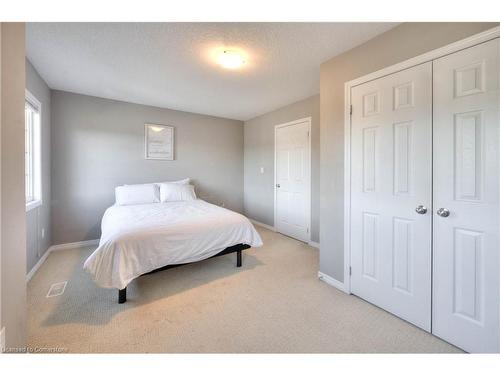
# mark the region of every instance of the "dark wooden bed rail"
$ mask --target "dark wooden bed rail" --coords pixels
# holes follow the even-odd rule
[[[251,247],[251,246],[244,244],[238,244],[227,248],[213,256],[206,259],[209,259],[228,254],[236,252],[237,254],[237,262],[236,266],[241,268],[242,264],[242,251],[247,249]],[[195,261],[190,263],[175,264],[164,266],[144,274],[140,276],[142,276],[173,268],[181,266],[188,264],[196,263]],[[121,304],[125,303],[127,299],[127,288],[118,290],[118,303]]]

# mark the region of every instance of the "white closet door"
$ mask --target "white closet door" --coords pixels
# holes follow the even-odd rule
[[[432,64],[427,63],[354,87],[350,93],[353,106],[351,137],[351,292],[428,331],[431,325],[431,194],[432,96]]]
[[[275,192],[276,196],[275,211],[276,218],[275,227],[279,232],[305,242],[309,241],[310,194],[310,145],[309,140],[310,124],[309,119],[305,121],[283,126],[277,126],[275,136],[276,167],[275,176],[276,183]]]
[[[470,352],[498,352],[500,348],[499,313],[500,295],[499,284],[500,262],[499,221],[499,139],[500,135],[499,100],[499,39],[491,41],[447,56],[434,61],[434,222],[433,333],[442,338]],[[438,215],[436,211],[442,208],[449,211],[449,216],[445,217],[447,211]]]

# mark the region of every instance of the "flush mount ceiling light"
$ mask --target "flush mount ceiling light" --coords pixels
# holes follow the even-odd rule
[[[217,62],[223,67],[227,69],[237,69],[241,67],[245,63],[245,59],[242,53],[234,50],[223,50],[218,54],[217,58]]]

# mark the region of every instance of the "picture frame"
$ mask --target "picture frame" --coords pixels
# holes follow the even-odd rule
[[[150,160],[161,160],[174,161],[174,142],[175,140],[174,135],[175,129],[173,126],[156,124],[146,123],[144,126],[144,139],[145,159]]]

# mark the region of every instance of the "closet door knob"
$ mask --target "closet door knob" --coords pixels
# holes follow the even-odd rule
[[[279,188],[280,188],[280,184],[276,184],[276,187]]]
[[[415,210],[418,214],[422,214],[422,215],[427,213],[427,208],[425,206],[421,205],[417,206]]]
[[[450,215],[450,211],[448,209],[444,208],[440,208],[437,210],[437,214],[442,217],[448,217]]]

